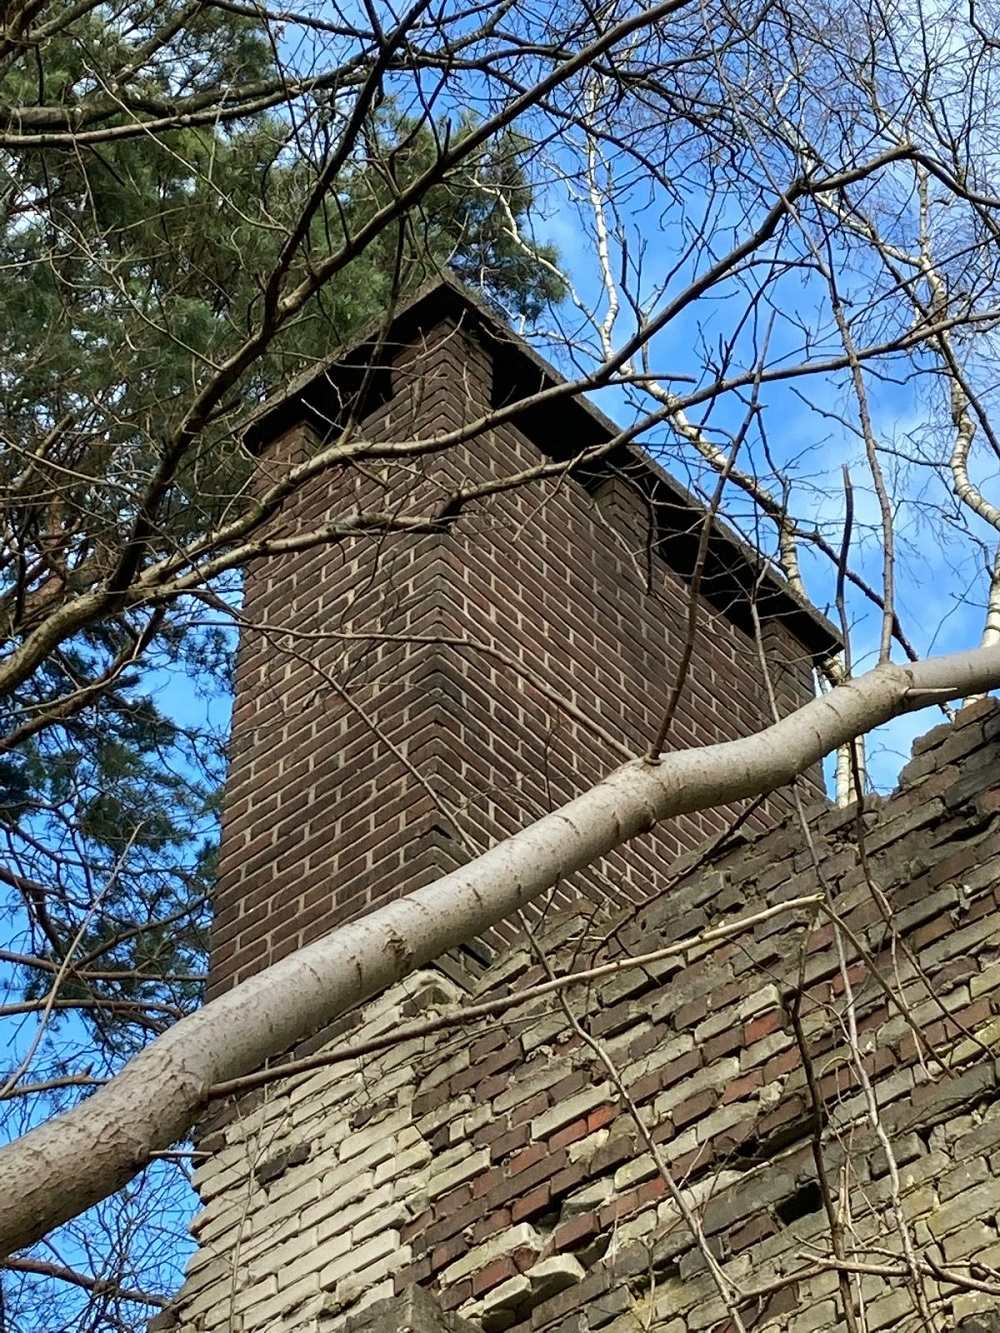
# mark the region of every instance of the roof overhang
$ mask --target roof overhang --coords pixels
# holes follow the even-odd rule
[[[255,453],[296,425],[306,423],[327,436],[343,418],[346,403],[357,416],[371,409],[363,399],[378,392],[380,366],[390,366],[390,349],[412,346],[421,334],[449,321],[488,344],[493,358],[495,383],[494,407],[525,403],[514,419],[519,429],[548,457],[565,463],[574,476],[592,491],[615,476],[637,490],[653,515],[656,551],[685,579],[693,575],[707,507],[637,444],[617,442],[596,462],[573,464],[583,451],[615,441],[624,432],[579,391],[570,392],[565,377],[511,328],[482,300],[452,278],[441,277],[417,291],[391,314],[365,329],[354,341],[320,365],[309,368],[247,418],[242,434],[245,445]],[[721,518],[714,518],[702,578],[703,595],[747,629],[752,624],[751,601],[763,619],[780,619],[815,659],[827,658],[842,647],[841,635],[824,615],[800,598],[770,561]]]

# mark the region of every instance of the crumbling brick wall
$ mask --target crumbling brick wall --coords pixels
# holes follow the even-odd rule
[[[855,810],[811,812],[818,868],[795,821],[679,864],[676,884],[614,922],[569,915],[543,941],[557,970],[682,945],[677,953],[569,990],[570,1008],[612,1061],[726,1279],[746,1296],[739,1309],[746,1328],[820,1333],[844,1327],[813,1148],[820,1143],[829,1187],[840,1197],[869,1330],[917,1328],[892,1207],[893,1172],[867,1117],[867,1099],[845,1035],[853,1012],[862,1059],[898,1169],[899,1197],[936,1330],[990,1328],[1000,1317],[995,1269],[1000,1269],[1000,1082],[994,1056],[1000,1033],[1000,707],[987,699],[920,740],[894,797],[869,804],[858,825]],[[405,1035],[399,1025],[433,1014],[447,1001],[448,981],[425,971],[370,1005],[349,1040],[366,1053],[275,1083],[230,1114],[197,1178],[205,1205],[193,1227],[200,1246],[173,1315],[183,1332],[331,1333],[364,1304],[417,1284],[488,1333],[729,1333],[733,1326],[705,1263],[609,1073],[548,993],[445,1032]],[[542,970],[524,949],[484,976],[478,999],[500,999],[542,981]],[[845,972],[829,920],[789,903],[816,893],[825,884],[841,925]],[[799,1016],[818,1096],[813,1102],[792,1017],[802,971]],[[939,1274],[968,1264],[978,1291],[951,1284]],[[720,938],[718,926],[755,917],[757,923]]]
[[[422,885],[595,782],[624,757],[648,746],[663,715],[687,635],[689,585],[650,548],[649,513],[625,478],[594,487],[561,473],[547,482],[476,503],[448,533],[347,539],[254,562],[247,571],[241,644],[213,932],[209,998],[345,921]],[[447,486],[503,477],[545,461],[537,441],[511,423],[477,436],[467,447],[405,466],[336,469],[314,480],[282,511],[276,535],[292,538],[361,508],[426,513]],[[380,352],[388,377],[357,436],[380,441],[426,439],[480,417],[492,402],[493,353],[465,328],[444,322]],[[717,578],[702,600],[695,651],[669,744],[700,745],[750,734],[771,720],[753,639]],[[553,910],[583,897],[623,905],[667,877],[674,857],[725,827],[728,812],[721,810],[681,817],[557,888]],[[787,712],[812,695],[811,656],[780,619],[769,619],[763,629],[781,708]],[[294,424],[263,450],[260,480],[271,479],[318,447],[314,427]],[[763,828],[786,808],[780,795],[753,813],[751,824]],[[501,927],[489,934],[493,946],[509,944],[516,932]]]

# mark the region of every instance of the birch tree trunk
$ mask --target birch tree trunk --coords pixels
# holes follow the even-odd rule
[[[518,909],[567,876],[669,817],[769,792],[789,782],[830,751],[900,713],[1000,686],[1000,644],[902,666],[887,663],[817,699],[758,734],[732,742],[666,754],[656,763],[634,759],[580,796],[438,881],[334,932],[244,982],[180,1022],[136,1056],[115,1079],[84,1102],[0,1150],[0,1253],[8,1256],[122,1187],[158,1152],[188,1133],[214,1084],[251,1072],[351,1007]]]

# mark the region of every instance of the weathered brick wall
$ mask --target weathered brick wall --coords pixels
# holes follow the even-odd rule
[[[900,1269],[901,1239],[892,1211],[892,1177],[884,1149],[874,1134],[846,1035],[853,1014],[859,1050],[899,1170],[900,1199],[935,1332],[960,1327],[978,1310],[1000,1318],[1000,1191],[1000,1082],[994,1057],[1000,1030],[1000,707],[985,700],[919,742],[896,795],[863,814],[862,859],[854,811],[813,811],[811,824],[820,873],[794,821],[730,846],[706,861],[691,853],[675,886],[615,923],[569,914],[543,941],[556,969],[663,948],[827,887],[842,926],[843,971],[829,921],[789,908],[721,940],[692,943],[671,957],[569,991],[570,1008],[611,1059],[728,1281],[740,1292],[743,1327],[813,1333],[844,1328],[814,1157],[817,1142],[839,1207],[868,1330],[921,1328]],[[702,1333],[731,1333],[732,1324],[696,1246],[606,1069],[549,994],[444,1034],[413,1036],[375,1052],[272,1084],[220,1130],[197,1181],[206,1205],[193,1226],[200,1245],[175,1311],[183,1333],[224,1329],[240,1333],[330,1333],[363,1304],[419,1283],[487,1333]],[[428,971],[367,1007],[354,1043],[441,1007],[449,982]],[[518,952],[483,977],[482,998],[523,990],[545,975],[526,952]],[[813,1105],[791,1016],[801,976],[800,1018],[820,1100]],[[940,1274],[970,1275],[982,1290],[962,1289]]]
[[[622,759],[607,737],[632,754],[650,743],[669,695],[687,631],[688,587],[665,561],[649,553],[649,513],[625,479],[610,480],[595,493],[564,476],[472,506],[448,535],[358,537],[257,562],[247,574],[245,597],[246,629],[239,654],[231,760],[215,906],[210,997],[341,923],[422,884],[594,782]],[[504,476],[544,461],[537,444],[511,425],[418,464],[338,470],[310,484],[280,516],[280,535],[292,537],[362,507],[420,513],[450,485]],[[493,354],[465,331],[442,323],[409,345],[380,353],[394,368],[390,390],[358,432],[374,440],[425,438],[479,416],[491,403]],[[748,734],[770,719],[754,643],[734,602],[716,577],[702,606],[697,645],[669,743],[694,746]],[[577,894],[618,905],[637,898],[666,877],[676,855],[726,826],[727,810],[682,817],[558,888],[549,907],[566,907]],[[812,694],[810,655],[778,619],[763,627],[782,709],[791,709]],[[317,446],[311,427],[289,428],[261,459],[262,476],[272,477]],[[756,812],[751,823],[762,828],[786,808],[779,796]],[[423,636],[421,644],[372,640],[371,635]],[[493,945],[515,938],[502,928],[490,934]],[[577,707],[576,717],[560,707],[560,697]]]

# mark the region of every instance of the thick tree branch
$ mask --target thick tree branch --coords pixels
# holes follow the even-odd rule
[[[121,1074],[83,1104],[37,1128],[0,1151],[0,1255],[13,1253],[118,1189],[139,1172],[153,1155],[185,1136],[213,1085],[247,1074],[354,1005],[524,906],[564,877],[588,865],[668,817],[757,795],[785,784],[836,747],[901,713],[1000,685],[1000,647],[989,646],[902,667],[887,663],[815,700],[760,733],[736,741],[671,753],[654,763],[635,759],[571,802],[430,885],[336,931],[246,981],[177,1024],[133,1059]]]

